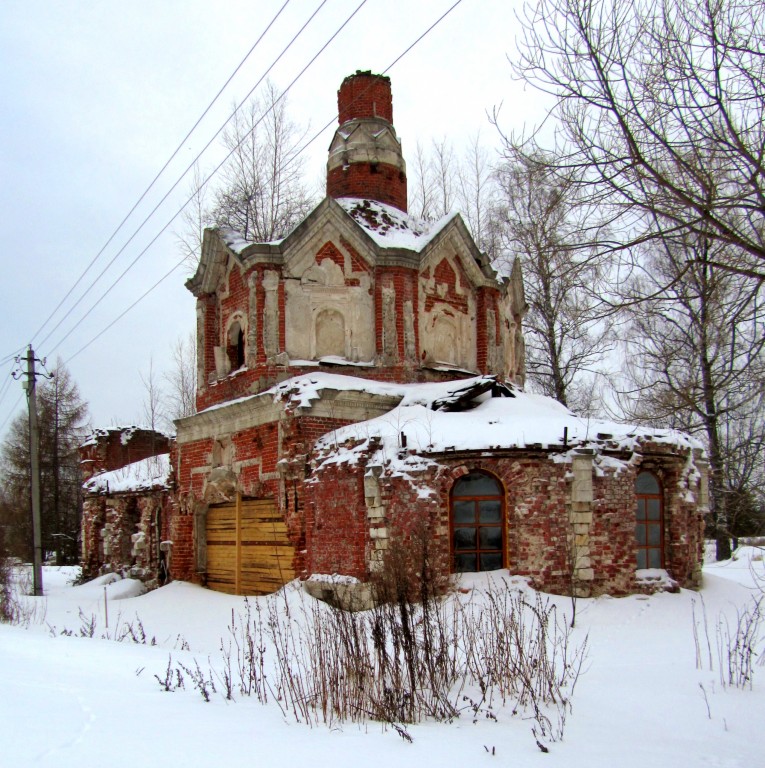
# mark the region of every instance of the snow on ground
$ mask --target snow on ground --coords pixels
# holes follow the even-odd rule
[[[723,616],[730,624],[765,582],[762,548],[744,547],[730,561],[706,565],[703,591],[577,601],[576,644],[589,635],[589,654],[575,691],[563,741],[549,744],[549,754],[540,752],[530,734],[530,721],[499,712],[498,722],[463,717],[450,724],[427,723],[408,727],[413,743],[404,742],[391,728],[375,723],[310,728],[282,715],[279,707],[242,696],[230,703],[218,692],[208,704],[194,689],[163,692],[154,675],[164,676],[169,656],[188,665],[215,666],[220,662],[220,643],[233,614],[243,610],[243,599],[176,582],[146,595],[139,583],[109,575],[80,586],[71,586],[72,569],[44,569],[45,597],[26,599],[37,614],[28,627],[0,625],[0,736],[2,765],[75,767],[86,765],[132,766],[170,764],[190,768],[222,764],[228,767],[292,765],[398,767],[486,765],[644,768],[649,766],[757,766],[765,754],[765,665],[756,666],[752,691],[721,686],[717,653],[718,623]],[[463,576],[458,597],[478,595],[488,582],[483,575]],[[129,624],[156,646],[108,640]],[[304,593],[290,584],[278,599],[297,605]],[[697,670],[693,626],[695,616],[704,668]],[[560,611],[571,612],[570,599],[556,596]],[[95,621],[94,638],[76,636]],[[762,637],[757,651],[765,658]],[[109,626],[105,621],[105,595]]]

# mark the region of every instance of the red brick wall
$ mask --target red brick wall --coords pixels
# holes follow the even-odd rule
[[[388,204],[404,212],[407,212],[407,182],[406,175],[393,165],[382,163],[365,163],[355,162],[345,166],[339,166],[328,171],[326,191],[327,195],[334,198],[348,197],[369,199]]]
[[[636,474],[634,466],[621,470],[617,475],[613,469],[606,470],[604,476],[593,478],[594,503],[593,522],[590,535],[590,554],[595,574],[593,587],[596,592],[609,591],[615,594],[624,594],[630,591],[634,581],[634,571],[636,567],[634,510],[635,506],[634,481]]]
[[[530,577],[534,586],[545,591],[569,594],[572,582],[572,564],[575,553],[570,516],[570,464],[552,462],[547,455],[526,452],[507,458],[439,459],[440,468],[415,477],[415,486],[402,477],[382,476],[381,481],[386,520],[392,539],[414,542],[419,529],[431,532],[430,560],[444,576],[450,568],[449,498],[454,482],[465,473],[479,469],[494,475],[505,489],[505,564],[511,573]],[[363,483],[364,466],[329,465],[321,467],[307,489],[311,514],[307,518],[308,573],[342,573],[362,579],[370,577],[365,561],[372,545],[366,520]],[[619,473],[610,468],[594,478],[594,505],[589,547],[595,578],[591,585],[592,594],[624,595],[640,590],[635,580],[634,481],[637,468],[628,464]],[[682,587],[698,587],[696,579],[701,555],[701,518],[694,504],[687,500],[679,478],[684,460],[665,456],[658,460],[646,460],[643,466],[660,470],[665,494],[665,568]],[[432,488],[435,493],[424,497],[417,492],[421,488]],[[347,539],[340,534],[348,530]]]
[[[494,337],[496,345],[501,343],[501,321],[498,307],[499,293],[498,289],[479,288],[476,295],[477,313],[476,327],[477,331],[477,368],[483,373],[492,373],[501,374],[501,371],[489,370],[488,360],[489,346],[489,332],[490,328],[488,314],[489,310],[494,310]]]
[[[459,276],[462,293],[457,293],[457,273],[449,259],[443,258],[434,269],[433,275],[435,279],[434,292],[426,292],[425,303],[425,311],[430,312],[436,303],[446,303],[456,311],[465,314],[468,310],[466,290],[470,288],[470,284],[461,268]],[[436,290],[439,285],[446,285],[446,291],[443,296]]]
[[[128,464],[167,452],[171,449],[172,439],[156,431],[132,427],[99,430],[88,443],[80,447],[79,451],[84,482],[96,474],[122,468]]]
[[[215,338],[211,340],[212,347],[218,345],[226,347],[230,344],[226,334],[234,314],[238,313],[242,318],[240,322],[245,335],[245,346],[246,342],[247,325],[249,317],[249,289],[238,265],[234,264],[230,271],[226,288],[227,293],[220,299],[220,306],[219,310],[220,322]]]
[[[106,572],[112,572],[141,579],[151,586],[156,586],[164,581],[164,574],[161,569],[159,545],[165,539],[171,515],[172,499],[170,492],[158,490],[144,493],[130,493],[111,495],[94,495],[86,497],[83,504],[82,532],[83,536],[83,555],[81,563],[84,576],[89,579]],[[135,543],[132,537],[142,533],[142,539]]]
[[[218,343],[219,327],[220,323],[217,297],[213,294],[200,299],[201,306],[203,310],[204,314],[203,326],[204,330],[204,348],[202,356],[204,363],[204,374],[203,381],[198,382],[198,392],[207,385],[208,377],[216,371],[214,352],[214,348]]]
[[[404,323],[404,306],[406,302],[411,302],[413,309],[415,348],[415,358],[419,357],[419,334],[418,311],[419,306],[418,289],[418,275],[416,271],[402,267],[390,267],[382,269],[378,268],[375,275],[375,332],[378,357],[383,355],[383,316],[384,312],[383,289],[393,289],[395,297],[395,318],[397,361],[399,369],[411,368],[418,360],[407,361],[405,354]],[[425,380],[414,378],[410,374],[398,379],[390,377],[384,369],[378,369],[372,377],[381,380],[407,382]],[[395,371],[398,369],[394,368],[389,370]]]
[[[94,497],[86,497],[83,501],[83,507],[81,523],[82,543],[82,554],[81,565],[83,576],[87,579],[97,576],[103,563],[103,558],[100,552],[100,533],[105,521],[105,496],[96,496]]]
[[[366,554],[368,538],[368,527],[364,497],[363,483],[364,467],[343,467],[343,471],[331,472],[331,482],[325,482],[324,473],[315,481],[310,482],[306,487],[310,510],[306,516],[306,574],[330,574],[337,573],[354,577],[365,581],[367,577]]]
[[[355,272],[364,272],[369,273],[371,270],[369,263],[363,258],[353,246],[353,245],[344,238],[340,238],[340,241],[344,249],[351,255],[352,271]]]
[[[392,96],[390,80],[387,76],[375,75],[370,72],[357,72],[356,74],[346,77],[338,91],[338,121],[340,125],[353,119],[378,117],[392,123]]]
[[[274,499],[285,520],[296,555],[293,565],[297,574],[306,573],[305,553],[306,545],[306,489],[304,482],[307,455],[317,439],[333,429],[347,425],[347,420],[309,416],[295,416],[288,412],[285,418],[234,433],[231,437],[230,465],[237,475],[237,492],[245,497]],[[170,534],[173,544],[171,571],[174,579],[199,580],[194,553],[194,512],[205,509],[205,482],[212,468],[214,440],[210,438],[179,445],[176,452],[179,504],[174,512]],[[280,460],[288,462],[289,468],[277,475]]]
[[[176,454],[175,475],[178,489],[181,494],[193,493],[197,498],[201,498],[203,490],[204,476],[192,471],[197,467],[210,466],[214,441],[211,437],[203,440],[177,446]]]
[[[194,517],[190,510],[185,510],[181,507],[176,509],[170,520],[169,531],[169,539],[172,543],[172,549],[170,557],[170,572],[173,580],[181,580],[195,582],[200,581],[196,572],[196,562],[194,548]]]

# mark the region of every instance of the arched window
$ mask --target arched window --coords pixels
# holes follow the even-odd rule
[[[239,322],[235,321],[230,327],[227,336],[227,353],[232,371],[237,370],[242,367],[245,363],[244,333]]]
[[[659,480],[654,474],[645,471],[638,474],[635,484],[636,506],[636,516],[635,527],[637,568],[664,568],[663,541],[663,500]]]
[[[480,472],[473,472],[458,479],[451,492],[450,524],[453,564],[454,571],[459,572],[487,571],[502,568],[504,564],[504,497],[502,487],[496,479]]]

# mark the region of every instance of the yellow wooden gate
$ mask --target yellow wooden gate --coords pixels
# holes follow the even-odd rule
[[[207,586],[212,590],[241,595],[260,595],[272,593],[294,578],[293,564],[294,548],[289,541],[287,528],[273,500],[237,499],[237,503],[209,506],[206,525],[207,547]]]

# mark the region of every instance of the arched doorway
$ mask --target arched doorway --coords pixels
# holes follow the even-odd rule
[[[453,571],[460,572],[490,571],[504,567],[504,494],[501,484],[494,478],[481,472],[474,471],[460,478],[453,487],[450,502],[450,529]]]
[[[637,569],[664,568],[663,527],[663,497],[659,480],[652,472],[644,471],[638,474],[635,483],[636,507],[635,533],[636,545],[636,565]]]

